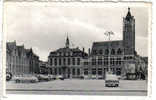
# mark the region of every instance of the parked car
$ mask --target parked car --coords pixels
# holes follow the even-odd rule
[[[108,87],[118,87],[119,85],[119,80],[117,76],[112,74],[108,74],[106,75],[105,86]]]
[[[41,81],[50,81],[51,79],[48,75],[40,74],[38,75],[37,76],[38,80]]]
[[[34,83],[38,82],[38,81],[37,77],[33,76],[15,76],[14,79],[16,83]]]
[[[47,76],[51,79],[49,80],[56,80],[56,76],[54,75],[49,75]]]
[[[62,75],[58,75],[57,78],[57,79],[64,80],[64,77]]]
[[[10,72],[6,72],[6,81],[8,81],[12,79],[12,74]]]

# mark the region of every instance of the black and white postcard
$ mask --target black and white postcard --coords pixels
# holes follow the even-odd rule
[[[133,3],[121,2],[117,3],[109,2],[99,2],[95,3],[91,2],[70,2],[66,3],[46,2],[38,3],[40,2],[11,2],[11,0],[4,2],[4,15],[3,32],[6,37],[5,47],[6,55],[5,65],[6,75],[6,94],[10,94],[57,95],[91,95],[114,96],[148,96],[150,91],[149,86],[151,78],[150,68],[149,64],[151,60],[151,18],[151,3],[139,2]]]

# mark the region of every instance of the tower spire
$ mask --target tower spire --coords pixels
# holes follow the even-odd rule
[[[130,7],[128,7],[128,12],[126,18],[128,20],[130,20],[132,16],[131,17]]]
[[[68,34],[67,32],[66,44],[65,44],[67,49],[68,47],[69,49],[69,43],[70,45],[69,41]]]

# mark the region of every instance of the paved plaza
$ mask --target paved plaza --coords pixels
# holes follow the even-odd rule
[[[69,80],[71,79],[67,79],[65,80],[55,80],[47,82],[29,83],[16,83],[13,81],[7,82],[6,86],[8,95],[9,94],[15,93],[20,94],[56,94],[75,95],[123,95],[140,95],[144,96],[147,95],[147,81],[143,80],[120,80],[120,86],[118,87],[105,87],[105,81],[103,80],[81,80],[75,79]]]

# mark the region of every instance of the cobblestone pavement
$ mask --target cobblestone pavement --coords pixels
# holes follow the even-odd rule
[[[99,95],[147,95],[147,81],[143,80],[120,80],[120,86],[118,87],[105,87],[105,81],[103,80],[81,80],[75,79],[69,80],[71,79],[67,79],[63,81],[61,80],[55,80],[47,82],[29,83],[16,83],[12,81],[6,83],[7,93],[12,94],[10,93],[29,94],[69,94],[73,95],[75,94],[79,95],[83,94],[92,95],[96,94]]]

